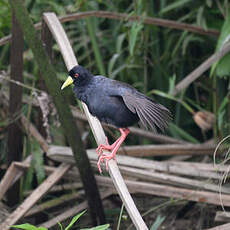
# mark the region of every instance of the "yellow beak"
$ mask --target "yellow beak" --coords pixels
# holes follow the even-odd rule
[[[68,77],[64,83],[63,84],[61,88],[61,90],[62,90],[73,83],[73,81],[72,77],[68,76]]]

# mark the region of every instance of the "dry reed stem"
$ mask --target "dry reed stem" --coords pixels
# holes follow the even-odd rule
[[[137,229],[143,230],[147,230],[148,228],[142,218],[132,198],[122,177],[115,161],[111,159],[108,163],[109,172],[111,177],[118,192],[133,222]],[[46,13],[42,15],[44,20],[58,45],[67,68],[69,70],[79,63],[77,61],[72,48],[65,32],[60,22],[57,17],[55,13]],[[106,137],[103,129],[99,121],[89,113],[87,106],[82,102],[83,108],[85,112],[95,139],[98,145],[101,144],[106,144]]]

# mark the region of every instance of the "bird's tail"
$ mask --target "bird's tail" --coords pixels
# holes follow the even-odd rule
[[[164,106],[153,101],[151,98],[141,95],[135,96],[137,97],[130,96],[126,94],[124,98],[125,103],[129,109],[133,112],[137,114],[140,120],[140,125],[147,129],[149,128],[153,130],[153,131],[157,131],[157,127],[158,128],[162,131],[163,131],[168,127],[168,123],[172,120],[172,116],[170,111],[165,107]]]

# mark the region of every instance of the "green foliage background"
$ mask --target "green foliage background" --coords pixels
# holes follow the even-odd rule
[[[139,15],[143,19],[148,16],[200,26],[206,30],[213,29],[220,31],[220,36],[203,35],[186,31],[144,24],[143,20],[132,22],[125,20],[116,20],[92,17],[71,22],[63,23],[71,42],[79,63],[89,69],[93,74],[102,74],[114,79],[126,82],[168,107],[172,112],[174,119],[168,130],[168,135],[195,143],[200,143],[212,138],[221,138],[229,133],[229,116],[230,112],[229,101],[229,54],[212,67],[212,71],[207,71],[195,82],[176,97],[172,97],[171,93],[175,85],[215,52],[221,49],[229,40],[230,25],[229,4],[227,0],[214,1],[210,0],[203,1],[181,0],[152,0],[148,1],[140,0],[133,1],[115,0],[104,1],[98,0],[65,0],[58,1],[48,0],[25,0],[26,5],[35,24],[41,20],[43,12],[52,11],[59,16],[91,10],[102,10],[122,13],[126,13],[130,16]],[[32,53],[25,44],[24,80],[26,84],[35,88],[39,88],[39,70],[34,61]],[[211,131],[204,133],[194,121],[192,112],[202,111],[206,110],[216,114],[216,123]],[[7,0],[0,0],[0,36],[3,37],[10,34],[11,22],[11,11]],[[66,78],[67,72],[56,43],[54,45],[54,63],[60,82]],[[0,70],[9,70],[10,46],[7,44],[0,47]],[[38,113],[35,109],[31,109],[31,105],[24,105],[22,113],[35,122]],[[59,130],[51,123],[53,140],[63,142]],[[6,127],[8,121],[6,117],[1,117],[0,127]],[[0,149],[5,149],[5,138],[0,140]],[[24,94],[31,97],[30,90],[24,89]],[[75,106],[76,104],[74,97],[71,93],[69,96]],[[135,144],[137,140],[131,139],[130,143]],[[41,170],[39,180],[44,176]],[[29,152],[29,147],[25,154]]]
[[[58,1],[48,0],[24,0],[34,23],[40,22],[43,12],[53,11],[59,16],[86,11],[96,11],[101,10],[128,14],[128,16],[140,15],[142,20],[134,22],[126,20],[117,20],[92,17],[64,23],[64,27],[70,39],[79,63],[87,68],[94,74],[102,74],[114,79],[129,83],[140,91],[153,98],[167,107],[172,111],[173,119],[167,132],[168,135],[194,143],[201,143],[212,138],[220,139],[229,134],[230,109],[229,102],[229,95],[230,53],[216,63],[197,80],[175,97],[171,94],[176,84],[184,78],[214,53],[224,48],[230,39],[230,23],[229,4],[227,0],[219,0],[215,1],[209,0],[198,1],[188,0],[138,0],[134,1],[112,0],[105,1],[99,0],[62,0]],[[34,168],[30,170],[25,181],[24,189],[30,189],[33,179],[33,173],[36,172],[37,182],[41,183],[44,177],[43,162],[38,144],[35,140],[30,137],[24,136],[24,158],[32,152],[35,156],[33,162]],[[148,16],[199,26],[206,30],[214,29],[220,32],[219,36],[208,35],[144,24],[143,19]],[[24,83],[33,88],[40,89],[39,70],[26,43],[24,49]],[[0,0],[0,39],[10,34],[11,26],[11,10],[8,0]],[[193,113],[204,110],[211,112],[215,115],[216,120],[212,130],[205,132],[198,127],[193,118]],[[68,74],[57,46],[53,44],[54,58],[53,62],[55,66],[59,81],[64,81]],[[55,119],[51,117],[49,121],[51,135],[53,139],[53,144],[64,145],[65,140],[61,127],[55,126]],[[10,43],[0,46],[0,70],[9,71]],[[0,153],[6,153],[6,128],[10,121],[0,113]],[[36,124],[40,112],[30,104],[24,104],[21,113]],[[148,140],[141,140],[137,138],[128,138],[129,144],[139,144],[152,143]],[[24,88],[24,97],[33,98],[31,90]],[[73,105],[77,105],[73,95],[69,90],[69,98]],[[96,147],[92,137],[87,147]],[[0,163],[5,162],[5,155],[0,154]],[[1,90],[5,90],[6,86],[0,83]]]

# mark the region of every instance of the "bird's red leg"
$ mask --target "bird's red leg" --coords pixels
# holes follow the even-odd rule
[[[105,158],[106,162],[106,168],[108,171],[108,162],[110,159],[114,159],[115,160],[116,153],[118,150],[120,146],[126,138],[130,131],[128,128],[124,129],[121,128],[119,129],[121,133],[120,139],[119,137],[111,146],[107,145],[103,146],[103,149],[109,150],[112,152],[110,153],[100,153],[100,156],[97,164],[100,174],[102,171],[100,165],[104,160]],[[104,148],[105,147],[107,148]]]
[[[109,145],[107,136],[106,138],[106,142],[107,144],[106,145],[102,144],[100,144],[96,150],[96,151],[99,157],[101,155],[103,150],[112,151],[116,145],[120,138],[119,138],[111,145]]]

